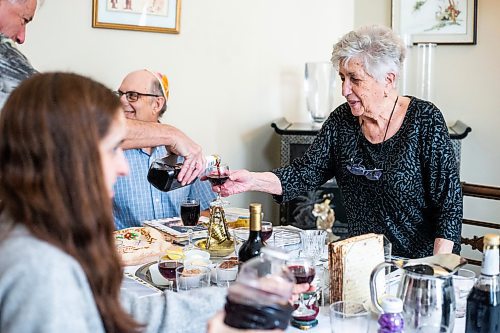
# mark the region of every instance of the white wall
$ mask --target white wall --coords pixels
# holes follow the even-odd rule
[[[266,170],[279,165],[279,140],[269,125],[274,119],[285,117],[292,121],[308,120],[303,99],[303,66],[306,61],[329,60],[332,46],[341,35],[353,28],[353,5],[350,1],[332,0],[220,0],[215,1],[197,0],[183,0],[182,5],[180,35],[91,28],[92,0],[45,0],[28,29],[27,43],[21,48],[39,71],[58,70],[69,70],[90,76],[116,89],[125,74],[133,70],[146,67],[166,73],[171,85],[169,108],[164,120],[182,129],[203,147],[206,153],[219,153],[232,168],[248,168],[252,170]],[[268,219],[273,205],[270,196],[261,194],[243,194],[229,198],[234,205],[245,207],[251,201],[263,202]]]

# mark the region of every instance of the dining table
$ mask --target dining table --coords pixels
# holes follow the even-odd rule
[[[126,266],[124,269],[124,281],[122,284],[122,288],[126,289],[130,292],[134,293],[139,297],[146,297],[164,292],[156,287],[150,281],[146,281],[138,277],[136,273],[142,268],[144,268],[144,264],[140,265],[132,266]],[[306,330],[312,333],[337,333],[332,330],[329,315],[329,305],[324,300],[320,303],[319,312],[317,318],[318,324],[314,327],[308,329]],[[375,312],[371,312],[369,323],[369,333],[378,333],[378,324],[377,322],[378,316]],[[455,318],[454,329],[451,333],[465,333],[465,317],[462,318]],[[304,330],[289,325],[285,332],[291,333],[294,332],[304,332]],[[355,330],[348,332],[338,332],[341,333],[355,333]],[[326,264],[323,259],[324,268]]]

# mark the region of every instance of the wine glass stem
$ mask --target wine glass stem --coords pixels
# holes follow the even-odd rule
[[[193,247],[192,242],[193,234],[193,230],[190,228],[188,232],[188,243],[187,248],[190,249]]]
[[[304,295],[305,294],[301,293],[299,295],[299,309],[301,309],[301,310],[305,308],[304,299]]]

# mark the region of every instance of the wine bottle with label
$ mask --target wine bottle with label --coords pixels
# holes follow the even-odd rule
[[[467,299],[466,320],[466,333],[496,333],[500,332],[500,292],[499,255],[500,235],[496,234],[488,234],[484,236],[483,242],[484,246],[481,273],[473,288],[469,294]]]
[[[249,205],[250,215],[249,238],[243,243],[239,250],[238,254],[238,258],[241,263],[248,261],[250,259],[259,255],[262,247],[264,247],[261,232],[262,210],[261,204],[257,203],[253,203]]]
[[[149,169],[147,177],[148,181],[156,188],[161,191],[167,192],[173,190],[184,186],[176,180],[183,165],[183,161],[179,162],[179,156],[175,155],[169,155],[153,161]],[[206,161],[205,170],[220,163],[220,157],[217,155],[206,156]]]

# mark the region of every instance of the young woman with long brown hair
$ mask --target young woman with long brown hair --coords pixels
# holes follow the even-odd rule
[[[210,288],[189,294],[166,293],[159,296],[136,299],[131,295],[121,294],[120,287],[123,274],[114,245],[111,201],[113,184],[118,176],[124,175],[129,171],[120,146],[125,134],[125,120],[118,98],[104,86],[92,80],[75,74],[61,73],[37,74],[23,82],[9,97],[0,115],[0,329],[2,333],[14,332],[157,332],[204,332],[207,320],[224,305],[224,291]]]

